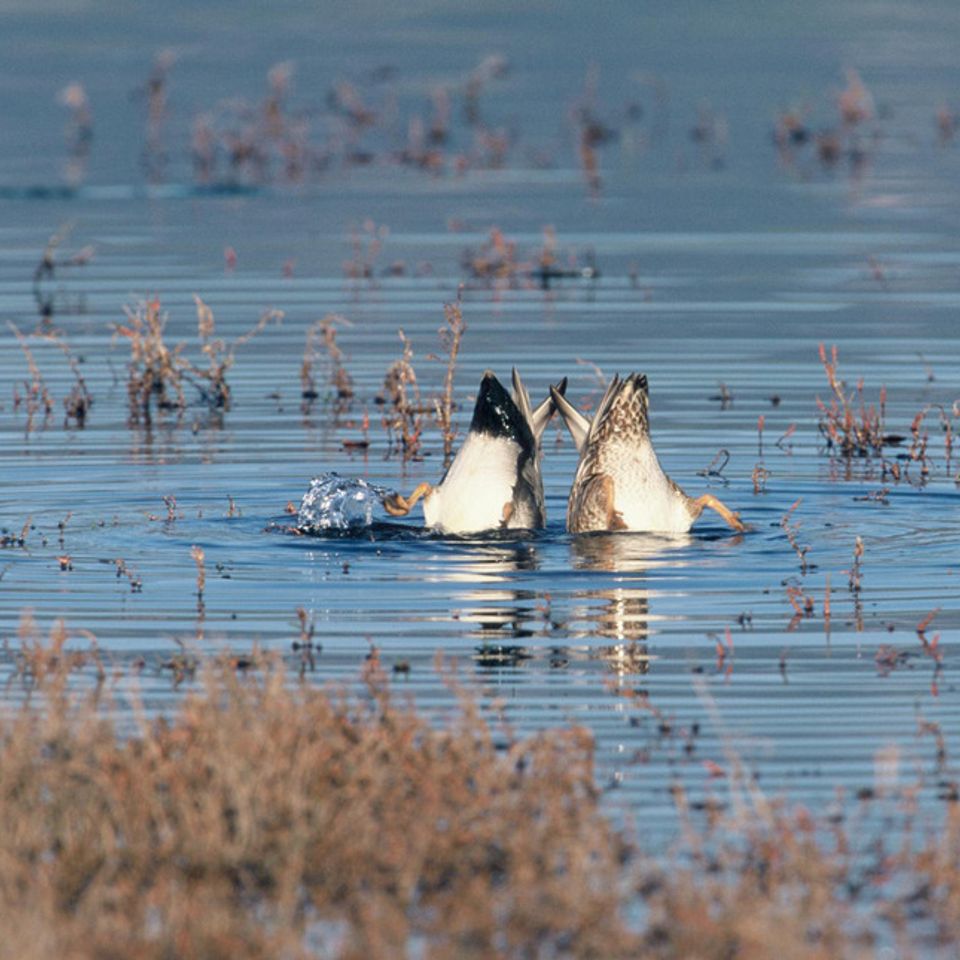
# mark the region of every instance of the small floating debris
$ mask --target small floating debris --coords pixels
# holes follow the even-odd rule
[[[297,515],[297,529],[308,532],[353,530],[368,527],[373,523],[374,511],[388,491],[361,478],[345,478],[332,471],[313,478],[309,489],[302,499]]]

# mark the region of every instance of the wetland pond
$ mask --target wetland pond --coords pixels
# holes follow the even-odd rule
[[[64,618],[74,648],[95,640],[106,659],[133,670],[146,705],[159,711],[181,695],[166,665],[179,650],[278,650],[299,667],[303,634],[312,632],[311,681],[355,683],[372,650],[421,708],[442,712],[454,705],[437,656],[482,688],[489,709],[522,734],[573,722],[595,736],[597,777],[610,810],[640,823],[654,845],[671,842],[678,784],[699,807],[728,804],[727,773],[742,766],[765,793],[816,807],[914,784],[932,817],[957,790],[960,491],[957,486],[960,383],[960,157],[950,99],[960,104],[959,13],[951,4],[813,3],[799,24],[777,9],[736,4],[730,17],[681,3],[646,12],[617,1],[584,33],[581,4],[518,12],[500,4],[420,3],[392,12],[361,2],[323,18],[299,5],[165,4],[163,13],[51,2],[42,20],[15,4],[4,29],[0,123],[0,627],[6,702],[23,699],[17,640]],[[379,515],[353,532],[293,536],[291,514],[315,476],[331,472],[401,491],[442,474],[443,437],[431,413],[447,372],[444,307],[459,297],[465,328],[454,370],[455,423],[462,439],[482,371],[520,369],[536,403],[562,375],[576,405],[596,404],[603,378],[636,370],[649,375],[652,435],[665,470],[689,493],[722,496],[753,528],[741,536],[705,516],[687,537],[567,535],[563,518],[577,453],[557,418],[543,437],[547,528],[522,535],[446,538]],[[185,406],[130,408],[131,325],[159,300],[165,343],[194,365],[182,380]],[[831,389],[817,349],[833,347],[857,423],[882,406],[881,449],[846,456],[828,442]],[[403,354],[406,337],[423,407],[416,456],[404,458],[384,377]],[[230,402],[218,406],[207,372],[220,336]],[[203,605],[197,604],[195,547],[204,553]]]

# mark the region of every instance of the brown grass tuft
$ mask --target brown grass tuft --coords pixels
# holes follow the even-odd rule
[[[343,364],[344,355],[336,341],[338,325],[349,326],[353,325],[345,317],[335,314],[328,314],[310,325],[307,332],[300,375],[304,412],[308,411],[313,401],[320,396],[314,374],[314,368],[321,355],[321,348],[325,351],[329,362],[328,381],[336,397],[335,408],[339,411],[346,407],[354,395],[353,379]]]
[[[595,783],[592,739],[580,728],[555,729],[520,741],[488,724],[481,706],[440,665],[461,705],[456,715],[433,723],[394,697],[374,649],[358,693],[295,682],[278,657],[255,651],[248,656],[223,655],[202,664],[200,681],[159,720],[133,710],[134,729],[121,734],[107,717],[115,707],[101,667],[95,697],[81,696],[71,674],[95,661],[96,652],[70,653],[66,628],[58,622],[45,642],[28,615],[21,626],[21,668],[35,696],[0,713],[0,916],[15,917],[0,939],[0,958],[178,956],[389,958],[416,954],[434,958],[529,957],[610,958],[856,958],[872,956],[878,937],[934,947],[960,936],[960,807],[948,805],[936,833],[922,833],[900,805],[901,828],[866,844],[856,815],[825,819],[762,798],[733,754],[707,768],[729,789],[738,815],[713,814],[705,828],[692,818],[683,789],[674,789],[684,840],[674,852],[652,861],[604,815]],[[923,721],[917,733],[932,737],[947,776],[945,739],[938,725]],[[171,661],[175,683],[189,679],[198,663],[185,652]],[[298,611],[302,641],[315,648],[309,616]]]
[[[829,406],[818,397],[817,404],[820,411],[819,430],[826,440],[829,448],[836,450],[845,457],[856,456],[881,455],[885,441],[884,422],[886,394],[885,386],[880,388],[878,405],[867,405],[863,392],[863,379],[859,380],[855,391],[848,392],[846,386],[839,376],[837,347],[832,347],[829,356],[824,345],[819,344],[819,354],[831,392]]]
[[[382,422],[391,439],[391,448],[400,451],[404,461],[420,458],[421,438],[423,428],[422,417],[426,410],[422,404],[419,384],[413,362],[413,350],[412,343],[401,328],[397,333],[403,346],[402,355],[387,370],[378,402],[386,407]]]
[[[142,302],[134,308],[125,308],[127,324],[114,324],[115,334],[128,338],[131,352],[127,383],[131,424],[151,424],[153,408],[181,412],[188,406],[183,385],[190,382],[199,392],[201,401],[212,410],[228,410],[230,406],[230,389],[225,377],[234,360],[236,349],[258,335],[272,322],[280,322],[284,316],[280,310],[265,310],[255,325],[247,332],[231,342],[215,337],[215,322],[213,312],[199,296],[195,296],[200,347],[208,363],[206,368],[195,365],[183,355],[184,343],[170,347],[165,340],[167,314],[163,312],[158,298]]]
[[[447,729],[435,730],[413,711],[395,703],[377,666],[371,666],[363,698],[292,685],[278,660],[234,661],[209,664],[204,682],[167,721],[141,724],[138,736],[123,740],[92,706],[60,700],[41,712],[26,709],[0,725],[0,914],[18,917],[0,945],[0,957],[86,956],[389,957],[404,955],[414,939],[428,945],[431,957],[506,955],[626,956],[636,940],[627,930],[619,909],[622,844],[597,807],[590,737],[581,729],[564,730],[512,744],[501,753],[475,707],[465,700],[463,715]]]

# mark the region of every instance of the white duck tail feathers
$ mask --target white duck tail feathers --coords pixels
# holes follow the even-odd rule
[[[553,396],[554,392],[563,399],[567,388],[568,378],[564,377],[556,386],[551,385],[549,394],[532,413],[532,426],[535,437],[539,440],[554,414],[558,408]]]
[[[551,400],[564,421],[573,439],[578,452],[582,452],[589,433],[591,424],[589,420],[566,399],[562,391],[551,386],[550,391]],[[561,384],[566,387],[566,378]]]
[[[550,394],[534,409],[531,408],[528,392],[525,387],[517,368],[512,367],[513,398],[522,415],[527,422],[535,439],[539,441],[545,429],[556,410],[556,406]],[[563,378],[555,387],[551,386],[551,391],[556,390],[561,396],[565,393],[567,386],[567,378]]]
[[[554,410],[553,400],[549,398],[532,411],[528,394],[517,371],[513,371],[514,397],[510,395],[492,372],[487,369],[482,376],[468,433],[449,467],[437,485],[421,484],[410,498],[392,495],[383,502],[393,516],[405,516],[420,497],[427,526],[450,533],[477,533],[495,528],[526,529],[543,527],[546,522],[540,462],[539,439]],[[567,385],[564,380],[558,385],[561,393]]]

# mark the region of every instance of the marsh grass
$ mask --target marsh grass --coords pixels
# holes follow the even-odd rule
[[[521,253],[517,242],[507,236],[496,225],[490,229],[487,239],[478,247],[468,247],[461,253],[461,266],[472,284],[498,289],[532,289],[536,287],[547,291],[557,282],[565,279],[595,282],[601,277],[593,248],[559,250],[556,230],[547,224],[543,228],[543,244],[538,248]]]
[[[456,405],[454,399],[454,386],[456,367],[462,339],[467,327],[462,315],[462,289],[455,302],[444,304],[445,326],[438,331],[440,343],[445,355],[440,357],[431,357],[445,362],[445,373],[442,393],[434,399],[435,420],[443,438],[444,466],[448,466],[452,460],[457,431],[454,421]]]
[[[833,346],[828,354],[824,344],[819,344],[819,354],[830,389],[829,404],[817,397],[817,405],[820,412],[819,429],[829,448],[846,457],[858,456],[881,455],[885,444],[884,421],[886,394],[885,388],[881,386],[877,404],[868,404],[864,396],[864,384],[862,379],[858,381],[854,391],[850,391],[840,377],[837,347]]]
[[[422,459],[426,452],[423,447],[426,417],[431,417],[442,439],[444,466],[449,466],[454,454],[454,447],[459,433],[455,420],[458,405],[455,399],[456,370],[467,325],[463,317],[461,288],[455,301],[444,304],[444,325],[438,329],[439,352],[426,355],[427,360],[444,364],[444,376],[441,387],[434,393],[424,396],[413,361],[414,355],[413,344],[401,328],[397,333],[403,346],[402,355],[388,367],[381,390],[375,401],[383,408],[382,424],[388,435],[389,453],[400,452],[404,461]]]
[[[344,365],[344,354],[336,341],[338,325],[348,327],[353,326],[347,318],[336,314],[329,314],[315,321],[308,327],[300,373],[302,405],[303,412],[308,411],[312,403],[320,397],[314,370],[322,354],[326,354],[328,361],[328,382],[335,397],[335,410],[340,413],[348,406],[354,395],[353,379]]]
[[[30,375],[30,381],[23,381],[24,392],[22,396],[14,386],[14,408],[24,407],[27,417],[25,431],[27,436],[40,426],[46,426],[56,405],[53,395],[47,386],[30,344],[31,340],[40,343],[50,343],[61,351],[74,378],[73,386],[63,400],[65,415],[64,426],[74,425],[79,429],[83,428],[94,399],[80,368],[80,362],[61,334],[44,330],[30,336],[24,335],[11,320],[6,324],[17,340],[25,357]],[[42,415],[41,424],[37,424],[38,413]]]
[[[643,852],[640,840],[607,819],[596,784],[590,733],[568,726],[519,740],[460,685],[451,666],[437,663],[459,707],[430,721],[393,692],[374,650],[357,688],[322,688],[295,680],[280,657],[260,652],[201,659],[175,681],[190,687],[163,718],[149,719],[137,705],[135,685],[113,686],[89,635],[89,651],[70,652],[75,635],[58,622],[46,639],[25,616],[16,664],[30,696],[0,713],[0,916],[5,917],[0,958],[175,956],[393,958],[550,957],[867,958],[879,943],[946,945],[960,933],[960,814],[950,804],[936,833],[914,832],[907,813],[898,836],[865,844],[856,810],[821,821],[805,810],[765,800],[733,754],[712,765],[716,782],[730,791],[729,817],[718,802],[704,824],[681,789],[674,790],[682,836],[674,852],[654,860]],[[123,733],[110,720],[119,692],[133,699]],[[945,769],[946,749],[942,730],[919,730],[939,744]],[[300,616],[300,633],[312,648],[311,625]],[[96,685],[73,681],[93,665]],[[924,939],[910,941],[919,923]]]
[[[414,353],[412,343],[401,328],[398,335],[403,347],[401,356],[390,365],[386,372],[382,389],[376,401],[384,408],[382,423],[387,432],[390,449],[401,453],[404,462],[419,459],[421,454],[421,440],[423,429],[423,415],[431,409],[422,403],[419,383],[413,361]]]
[[[63,354],[74,377],[74,383],[69,393],[64,397],[63,402],[67,424],[73,423],[79,428],[83,428],[86,423],[87,416],[93,403],[93,397],[88,387],[80,367],[80,362],[63,338],[55,334],[50,333],[42,335],[44,339],[54,344]]]
[[[167,721],[141,722],[136,736],[122,740],[90,699],[66,697],[48,672],[35,674],[46,698],[42,709],[24,709],[0,726],[0,914],[19,918],[0,944],[0,956],[298,956],[389,957],[402,955],[414,936],[431,944],[431,956],[463,957],[562,950],[576,956],[621,955],[632,940],[619,913],[619,877],[624,846],[597,807],[590,736],[578,729],[516,742],[501,752],[475,706],[465,700],[462,715],[446,729],[435,729],[393,697],[374,659],[360,697],[292,684],[278,659],[262,658],[240,673],[234,660],[210,663],[201,684]],[[309,946],[333,938],[331,951]]]
[[[182,412],[188,405],[184,385],[193,385],[199,393],[200,401],[211,410],[230,410],[231,394],[225,375],[234,363],[236,350],[259,334],[272,322],[281,323],[283,312],[266,309],[250,330],[230,342],[216,336],[215,320],[211,308],[199,297],[195,295],[200,349],[207,362],[207,367],[196,365],[183,354],[185,344],[168,345],[165,334],[168,317],[157,298],[141,302],[135,307],[125,307],[127,323],[114,325],[114,336],[127,338],[130,348],[127,386],[130,424],[151,424],[155,409]]]
[[[35,421],[38,414],[43,413],[42,424],[47,424],[54,407],[54,400],[46,384],[27,339],[12,321],[8,321],[8,327],[17,339],[26,360],[31,379],[23,382],[24,392],[22,398],[14,386],[14,408],[16,409],[23,405],[27,415],[25,433],[28,437],[35,428]]]

